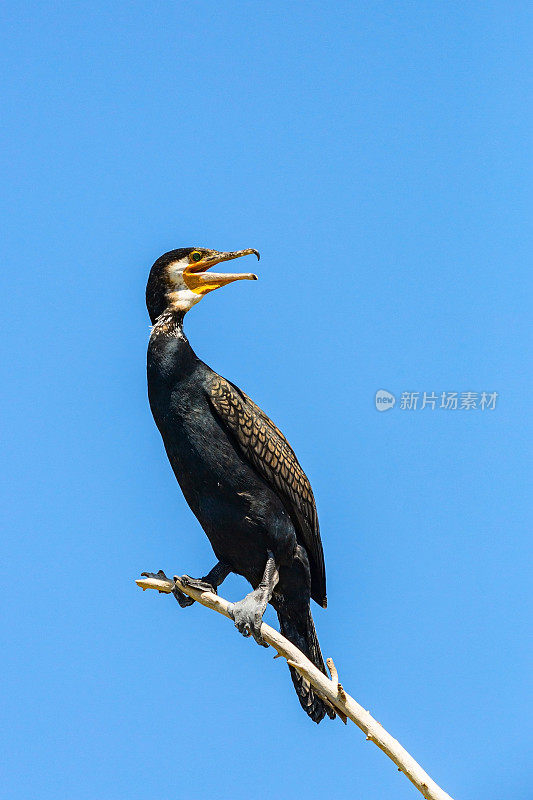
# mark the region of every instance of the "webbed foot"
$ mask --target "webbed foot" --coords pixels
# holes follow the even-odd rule
[[[236,627],[241,634],[246,637],[252,635],[256,642],[260,645],[266,647],[270,646],[261,638],[260,630],[263,616],[265,609],[265,605],[258,597],[256,592],[252,592],[242,600],[232,604],[230,611]]]
[[[188,575],[184,575],[180,576],[176,576],[182,584],[199,591],[207,591],[212,593],[217,594],[217,588],[210,583],[204,579],[195,579]]]
[[[172,592],[181,607],[184,608],[192,605],[195,601],[187,595],[182,592],[176,585],[172,591]],[[166,575],[163,570],[159,570],[157,573],[143,572],[141,576],[162,580],[171,581]]]

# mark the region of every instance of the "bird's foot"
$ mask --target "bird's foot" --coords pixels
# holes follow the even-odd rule
[[[209,592],[217,594],[217,588],[210,583],[204,579],[195,579],[188,575],[183,575],[181,576],[175,576],[174,580],[178,579],[181,583],[189,588],[192,588],[204,592]]]
[[[246,637],[252,635],[256,642],[260,645],[266,647],[270,646],[262,639],[260,632],[263,614],[265,610],[265,606],[257,597],[256,592],[252,592],[242,600],[231,605],[230,610],[230,614],[234,620],[235,626],[242,635]]]
[[[159,570],[157,573],[147,572],[142,572],[141,575],[145,577],[156,579],[156,580],[171,581],[166,575],[163,570]]]
[[[179,604],[183,608],[187,607],[195,603],[194,599],[185,594],[176,586],[175,586],[172,592]],[[161,580],[170,581],[170,580],[166,575],[163,570],[159,570],[157,573],[143,572],[142,576]]]

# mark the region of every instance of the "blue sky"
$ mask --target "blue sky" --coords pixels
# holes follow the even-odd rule
[[[148,409],[145,384],[145,352],[149,331],[143,288],[152,261],[168,249],[189,245],[260,249],[259,282],[235,284],[208,297],[186,319],[186,331],[199,356],[261,403],[287,435],[314,485],[326,554],[329,608],[314,614],[324,654],[334,657],[344,684],[455,798],[530,798],[528,651],[531,393],[527,367],[531,237],[530,68],[531,13],[527,3],[193,2],[6,3],[0,11],[2,72],[3,358],[4,535],[1,547],[3,568],[4,788],[9,798],[138,800],[163,794],[248,800],[258,789],[284,797],[415,798],[415,790],[355,727],[310,723],[298,706],[285,665],[242,638],[224,620],[196,606],[182,611],[170,598],[139,591],[133,580],[144,569],[202,575],[214,563],[208,542],[179,492]],[[373,402],[376,391],[497,391],[495,410],[394,409],[379,414]],[[234,576],[224,585],[224,596],[237,600],[248,588]]]

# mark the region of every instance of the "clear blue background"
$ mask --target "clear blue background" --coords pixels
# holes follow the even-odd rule
[[[531,8],[523,2],[261,3],[260,2],[5,3],[2,8],[2,315],[5,526],[3,541],[3,790],[6,797],[134,800],[162,796],[249,798],[259,792],[285,797],[415,798],[416,791],[357,729],[336,723],[311,724],[297,705],[285,664],[238,636],[227,623],[197,606],[182,611],[171,598],[140,592],[133,581],[143,569],[202,575],[214,561],[207,541],[179,492],[149,412],[145,386],[145,350],[149,333],[143,290],[151,262],[167,249],[189,245],[260,249],[259,283],[240,283],[209,296],[185,321],[197,354],[252,395],[286,432],[312,482],[318,503],[328,570],[329,610],[314,613],[325,655],[334,657],[344,684],[455,798],[531,798],[528,686],[528,457],[532,388],[528,381],[527,293],[530,286],[531,161],[528,151]],[[379,387],[394,391],[498,391],[496,411],[375,411],[374,394]],[[248,588],[234,576],[224,586],[225,596],[237,600]]]

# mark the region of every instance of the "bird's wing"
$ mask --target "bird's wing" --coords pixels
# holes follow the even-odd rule
[[[221,420],[234,436],[242,453],[284,503],[295,524],[299,542],[307,551],[311,572],[311,595],[321,606],[326,607],[326,585],[324,560],[317,513],[313,493],[308,479],[301,467],[292,448],[284,436],[265,413],[240,389],[219,376],[215,376],[208,386],[208,393],[211,404]]]

